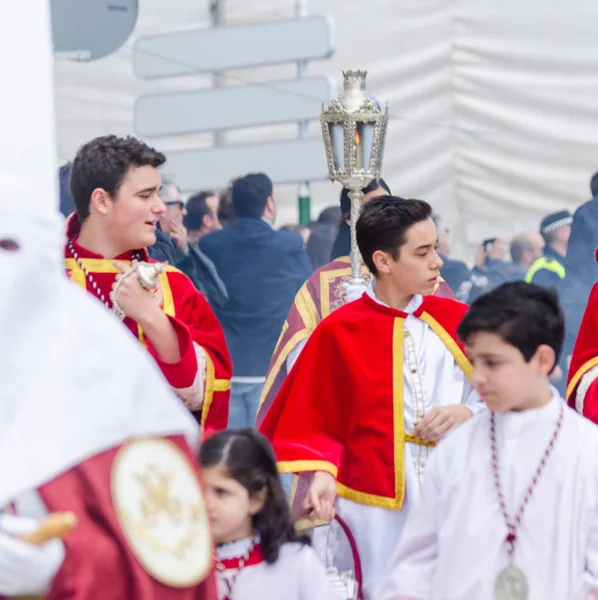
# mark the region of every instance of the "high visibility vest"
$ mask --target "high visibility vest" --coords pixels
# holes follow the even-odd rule
[[[531,283],[535,274],[540,270],[545,269],[554,273],[562,280],[565,276],[566,272],[564,267],[557,259],[547,259],[544,255],[535,261],[530,268],[525,277],[525,282]]]

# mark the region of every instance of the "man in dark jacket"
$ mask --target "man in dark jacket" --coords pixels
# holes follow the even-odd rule
[[[570,358],[592,287],[598,279],[598,264],[595,259],[595,253],[598,246],[598,172],[591,179],[590,187],[593,198],[579,207],[574,213],[567,253],[564,265],[566,272],[565,278],[561,280],[558,287],[559,297],[565,317],[565,327],[566,333],[563,354],[566,368]]]
[[[195,244],[189,244],[187,237],[187,231],[183,224],[183,218],[187,212],[181,197],[180,192],[174,183],[163,176],[162,187],[160,195],[166,207],[166,211],[156,230],[156,243],[148,249],[150,255],[153,259],[168,263],[182,271],[190,278],[194,285],[206,298],[213,308],[224,305],[228,299],[227,291],[212,262]]]
[[[594,252],[598,245],[598,172],[593,175],[590,183],[590,187],[592,195],[592,199],[584,203],[575,211],[571,228],[570,244],[574,244],[579,252],[579,258],[587,267],[594,267],[595,263],[594,258]]]
[[[228,290],[229,299],[225,306],[215,309],[224,330],[233,362],[233,373],[230,408],[229,427],[246,427],[254,424],[261,392],[270,360],[286,316],[298,290],[311,273],[312,267],[303,245],[303,240],[297,233],[276,231],[272,227],[276,212],[271,181],[265,174],[250,174],[235,181],[232,188],[232,199],[237,220],[222,229],[201,237],[199,246],[214,263]]]
[[[471,279],[472,285],[468,301],[469,305],[482,295],[488,292],[504,283],[512,280],[509,266],[505,261],[507,251],[505,243],[501,235],[484,240],[476,250],[475,264],[471,272]]]

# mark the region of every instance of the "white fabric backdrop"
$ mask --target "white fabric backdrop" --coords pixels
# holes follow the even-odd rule
[[[476,241],[499,233],[508,238],[519,230],[536,229],[540,218],[548,212],[574,207],[589,198],[589,178],[598,168],[598,47],[595,31],[598,20],[598,3],[591,0],[398,0],[321,0],[309,3],[309,11],[329,14],[336,20],[337,50],[331,59],[309,63],[309,74],[328,74],[339,80],[343,68],[368,68],[368,87],[378,98],[389,103],[390,119],[383,174],[395,194],[426,198],[445,216],[453,232],[456,254],[470,258]],[[114,55],[93,63],[75,63],[62,59],[56,60],[58,135],[61,163],[73,156],[78,146],[95,135],[132,133],[132,102],[141,93],[212,85],[210,75],[149,82],[135,79],[131,65],[132,43],[138,35],[209,26],[208,3],[195,0],[140,0],[140,15],[133,37]],[[293,17],[294,0],[222,0],[227,23]],[[226,133],[227,144],[296,136],[295,124],[251,129]],[[295,64],[226,73],[226,84],[248,82],[295,76]],[[279,224],[296,221],[297,185],[278,186]],[[320,209],[338,200],[338,185],[319,181],[312,186],[312,215],[315,219]],[[211,136],[203,134],[150,140],[162,149],[211,145]],[[311,124],[311,133],[318,133],[318,123]]]

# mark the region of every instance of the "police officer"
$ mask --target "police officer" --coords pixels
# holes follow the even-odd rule
[[[568,243],[571,231],[572,217],[570,211],[561,211],[544,217],[541,223],[540,232],[545,242],[543,255],[534,262],[527,273],[525,278],[526,282],[554,288],[565,275],[564,259],[567,253]]]

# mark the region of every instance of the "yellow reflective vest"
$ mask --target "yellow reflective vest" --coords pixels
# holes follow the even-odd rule
[[[525,282],[531,283],[535,274],[540,270],[545,269],[555,273],[562,280],[565,276],[566,272],[564,267],[557,259],[547,259],[544,255],[535,261],[530,268],[525,277]]]

